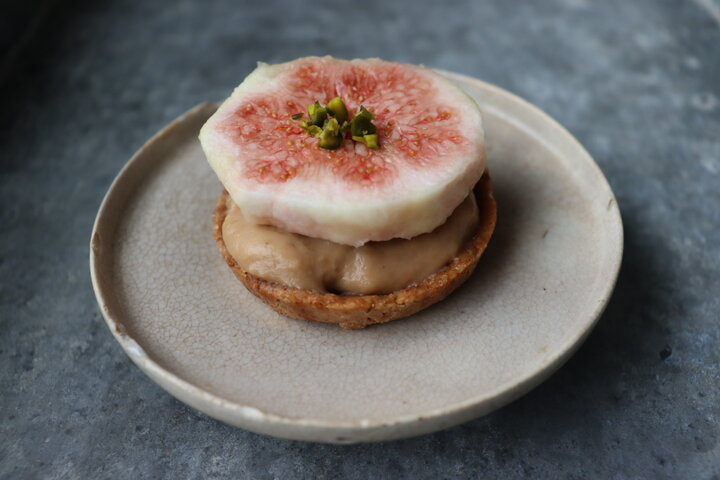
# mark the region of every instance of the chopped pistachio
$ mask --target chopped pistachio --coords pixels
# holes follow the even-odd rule
[[[308,133],[314,136],[316,136],[323,130],[318,126],[314,125],[306,121],[301,121],[303,122],[300,122],[299,126]]]
[[[353,136],[352,139],[357,142],[364,143],[368,148],[373,149],[380,149],[379,142],[379,138],[377,134],[366,134],[362,136]]]
[[[375,115],[369,111],[362,105],[360,107],[360,111],[358,114],[366,116],[371,120],[375,118]]]
[[[377,131],[376,126],[371,122],[375,117],[375,115],[369,111],[363,106],[361,105],[360,110],[355,117],[359,117],[355,130],[352,132],[353,138],[361,136],[363,137],[357,141],[363,141],[370,149],[379,149],[379,138],[375,131]]]
[[[308,113],[310,117],[312,124],[318,126],[322,126],[327,118],[327,108],[323,107],[317,101],[308,107]]]
[[[302,112],[292,115],[292,120],[300,120],[299,126],[309,134],[319,138],[319,147],[326,149],[336,149],[340,147],[346,132],[350,131],[353,140],[364,143],[368,148],[379,149],[379,138],[376,132],[376,126],[371,122],[375,115],[362,106],[349,122],[346,106],[340,97],[334,97],[325,108],[317,101],[307,107],[309,119],[304,120]]]
[[[338,121],[334,118],[329,118],[325,123],[323,127],[324,132],[325,131],[329,131],[335,135],[339,134],[340,130],[340,126]]]
[[[335,97],[327,104],[326,108],[329,114],[333,116],[337,120],[339,124],[343,124],[348,118],[348,112],[346,107],[344,103],[340,97]]]
[[[342,142],[342,135],[340,132],[340,126],[335,118],[329,118],[326,122],[319,136],[319,145],[321,148],[333,150],[339,148]]]
[[[334,150],[340,147],[342,140],[342,136],[336,135],[332,135],[323,133],[320,136],[319,143],[319,147],[325,149],[330,150]]]
[[[309,125],[306,130],[307,132],[308,133],[314,136],[319,136],[322,132],[323,131],[321,127],[314,125]]]
[[[376,133],[376,128],[367,117],[356,115],[351,122],[351,133],[353,137],[362,137],[363,135]]]
[[[368,148],[373,149],[379,149],[378,136],[377,134],[367,134],[363,136],[364,142]]]

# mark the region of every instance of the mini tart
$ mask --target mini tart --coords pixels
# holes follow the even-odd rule
[[[492,194],[491,181],[487,170],[473,190],[478,206],[480,219],[477,231],[473,237],[447,266],[419,282],[397,291],[381,295],[350,295],[317,292],[290,287],[262,279],[243,270],[229,253],[223,239],[222,228],[227,212],[227,190],[219,197],[214,213],[214,235],[219,251],[236,276],[248,290],[280,314],[297,319],[338,324],[345,329],[361,329],[369,325],[388,322],[411,315],[443,299],[461,285],[472,273],[479,259],[486,248],[496,224],[496,203]]]

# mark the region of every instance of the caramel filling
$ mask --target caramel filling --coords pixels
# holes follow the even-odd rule
[[[440,270],[450,262],[477,230],[479,215],[475,197],[471,193],[444,223],[433,231],[407,240],[401,239],[379,242],[370,242],[360,247],[353,247],[282,231],[272,226],[254,224],[246,220],[241,211],[228,196],[228,212],[222,227],[223,239],[230,254],[242,269],[257,277],[289,286],[323,293],[327,292],[353,294],[384,294],[407,287]]]

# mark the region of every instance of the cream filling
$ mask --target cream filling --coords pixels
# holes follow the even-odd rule
[[[355,247],[286,232],[272,226],[255,224],[247,220],[228,196],[228,212],[222,227],[223,239],[228,251],[242,269],[257,277],[289,286],[323,293],[327,292],[353,294],[384,294],[407,287],[438,271],[450,262],[477,230],[479,215],[475,198],[472,193],[455,210],[446,222],[432,231],[407,240],[400,239],[378,242],[369,242],[362,246]]]

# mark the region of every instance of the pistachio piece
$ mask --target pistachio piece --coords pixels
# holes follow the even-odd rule
[[[342,135],[340,132],[340,126],[335,118],[329,118],[325,123],[322,131],[319,136],[319,146],[324,149],[333,150],[339,148],[342,142]]]
[[[369,117],[370,121],[371,120],[375,118],[375,115],[369,111],[362,105],[361,104],[359,114]]]
[[[372,134],[376,133],[376,128],[372,122],[366,117],[356,115],[351,122],[351,133],[353,137],[361,137],[366,134]]]
[[[300,121],[299,126],[309,134],[319,138],[319,144],[321,148],[332,150],[340,147],[346,132],[350,131],[353,140],[364,143],[368,148],[379,149],[379,138],[376,132],[376,126],[371,122],[376,116],[362,105],[359,110],[348,122],[348,111],[341,97],[335,97],[324,107],[317,101],[307,107],[309,119],[304,121],[302,112],[292,115],[292,119]]]
[[[317,126],[322,126],[327,118],[327,108],[323,107],[316,101],[315,103],[308,106],[308,113],[310,117],[310,123]]]
[[[351,121],[351,135],[353,140],[364,143],[368,148],[375,149],[379,149],[379,138],[375,131],[377,131],[376,126],[372,123],[372,119],[376,117],[362,105],[359,111]]]
[[[346,107],[344,103],[340,97],[335,97],[327,104],[326,108],[329,114],[333,116],[337,120],[339,124],[343,124],[348,118],[348,112]]]
[[[319,127],[315,125],[310,125],[306,131],[310,134],[314,136],[317,136],[321,134],[322,133],[322,129]]]
[[[377,134],[367,134],[363,136],[364,142],[368,148],[373,149],[379,149],[378,136]]]
[[[319,126],[311,124],[306,121],[304,121],[300,123],[300,127],[308,133],[314,136],[315,136],[319,135],[322,131],[322,130]]]
[[[342,137],[338,135],[333,135],[324,133],[320,135],[319,143],[319,147],[325,149],[330,150],[334,150],[340,147],[342,141]]]

